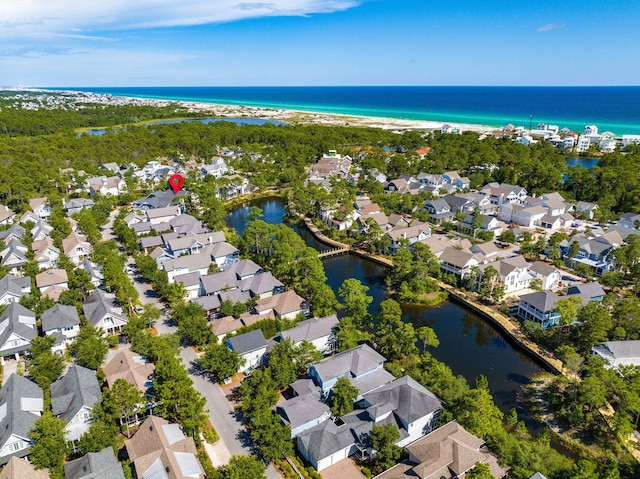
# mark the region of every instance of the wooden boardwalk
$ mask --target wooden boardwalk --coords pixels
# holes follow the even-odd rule
[[[351,247],[338,247],[322,252],[318,253],[318,257],[321,259],[329,257],[341,255],[347,253],[351,251]]]

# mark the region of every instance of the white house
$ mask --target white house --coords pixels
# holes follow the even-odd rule
[[[51,215],[51,207],[47,203],[47,197],[42,197],[40,198],[34,198],[29,200],[29,204],[32,210],[39,218],[44,219]]]
[[[0,363],[3,364],[6,357],[18,360],[20,356],[25,354],[30,350],[31,344],[31,340],[38,335],[36,324],[36,317],[35,313],[15,301],[8,304],[7,308],[0,317]]]
[[[336,328],[339,321],[336,315],[332,314],[321,318],[313,318],[300,322],[293,328],[280,332],[277,337],[284,339],[291,339],[295,346],[303,341],[308,341],[319,351],[324,355],[330,354],[335,350],[336,334]]]
[[[74,364],[72,364],[65,375],[50,385],[51,395],[51,407],[53,414],[61,419],[65,424],[65,436],[68,441],[76,441],[88,430],[92,422],[92,409],[100,400],[102,395],[95,371]]]
[[[79,333],[80,329],[80,319],[76,308],[72,306],[58,304],[43,312],[41,316],[42,330],[45,335],[56,337],[56,342],[52,348],[55,354],[62,354],[68,344],[70,344]]]
[[[626,341],[610,341],[604,342],[592,348],[592,353],[602,358],[605,363],[605,367],[610,368],[617,368],[620,366],[640,366],[640,340],[628,340]]]
[[[75,265],[79,265],[92,251],[92,246],[84,235],[78,234],[77,232],[73,232],[62,240],[62,244],[64,253]]]
[[[267,343],[261,330],[259,329],[241,335],[232,337],[226,341],[226,345],[230,350],[235,351],[244,359],[244,364],[240,367],[239,372],[245,372],[261,366],[267,349]]]

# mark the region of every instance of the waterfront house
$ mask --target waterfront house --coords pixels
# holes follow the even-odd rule
[[[7,305],[5,310],[0,317],[0,363],[4,364],[5,358],[19,360],[20,356],[27,354],[31,346],[31,340],[38,335],[36,324],[36,316],[34,312],[28,309],[17,302],[12,302]]]
[[[88,430],[92,422],[92,409],[100,401],[102,394],[95,371],[78,365],[73,364],[61,378],[51,384],[51,406],[53,414],[61,419],[65,424],[65,436],[68,441],[76,441]]]
[[[523,256],[519,255],[513,257],[499,260],[492,263],[482,264],[478,266],[479,274],[477,280],[477,288],[479,289],[481,283],[484,278],[487,268],[492,267],[498,272],[498,276],[495,280],[504,285],[504,293],[507,294],[529,288],[531,281],[534,277],[528,270],[528,264]]]
[[[474,267],[479,265],[479,260],[472,252],[457,249],[452,247],[446,247],[439,258],[441,270],[446,274],[449,273],[455,275],[458,280],[464,280],[470,273]]]
[[[20,458],[27,456],[30,448],[34,443],[30,436],[30,432],[34,424],[41,415],[44,408],[44,397],[43,390],[35,383],[24,377],[14,373],[7,378],[0,391],[0,464],[4,464],[13,457]]]
[[[628,146],[633,145],[640,145],[640,135],[634,134],[623,134],[621,138],[621,146],[623,150],[627,148]]]
[[[406,446],[405,450],[408,454],[408,459],[379,475],[376,479],[401,479],[418,477],[422,479],[446,479],[462,478],[479,463],[488,466],[492,477],[500,479],[506,476],[508,471],[499,465],[497,458],[487,449],[484,440],[473,435],[456,422],[452,421],[426,435],[420,439]]]
[[[605,367],[610,368],[617,368],[620,366],[640,366],[640,340],[628,340],[624,341],[608,341],[592,347],[592,353],[605,361]]]
[[[178,424],[172,423],[158,416],[149,416],[131,439],[127,440],[125,444],[128,456],[135,470],[136,477],[141,478],[194,479],[204,479],[204,474],[201,466],[197,458],[197,452],[193,438],[186,437]]]
[[[431,236],[431,228],[428,224],[415,220],[407,227],[399,227],[397,226],[388,231],[387,234],[390,239],[390,243],[389,247],[390,251],[394,251],[401,246],[402,243],[407,242],[409,245],[425,239]]]
[[[561,277],[561,273],[555,266],[541,261],[537,261],[529,266],[529,272],[542,281],[542,285],[541,286],[542,290],[548,290],[555,289],[558,287]]]
[[[251,332],[229,338],[226,342],[227,347],[232,351],[236,351],[245,362],[240,367],[239,372],[246,372],[254,369],[262,365],[267,348],[267,343],[265,338],[261,329],[258,329]]]

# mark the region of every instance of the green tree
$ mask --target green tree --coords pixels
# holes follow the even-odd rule
[[[244,455],[233,455],[227,464],[218,468],[219,479],[266,479],[266,467],[264,463],[254,456]]]
[[[236,374],[240,367],[244,364],[245,360],[241,357],[237,351],[231,350],[223,344],[213,343],[208,345],[204,355],[198,359],[198,364],[205,370],[212,374],[215,379],[220,382]]]
[[[283,388],[297,379],[297,368],[294,359],[296,354],[294,345],[292,340],[287,338],[282,340],[275,344],[269,356],[269,371],[279,390]]]
[[[80,328],[78,335],[74,340],[71,346],[71,350],[75,356],[77,364],[91,369],[96,370],[101,366],[105,359],[108,352],[109,347],[107,339],[103,335],[103,331],[86,322]]]
[[[334,416],[340,417],[354,410],[354,404],[360,393],[357,387],[353,385],[349,379],[345,377],[339,377],[336,382],[336,383],[331,392],[331,410]]]
[[[395,360],[407,357],[418,352],[416,345],[416,337],[413,325],[402,321],[402,312],[398,303],[391,298],[380,303],[379,310],[376,320],[376,330],[374,333],[374,338],[376,349],[389,360]]]
[[[103,407],[106,412],[119,420],[120,424],[125,423],[127,430],[127,437],[129,437],[129,426],[131,418],[136,416],[143,408],[146,401],[142,393],[135,386],[124,379],[118,378],[114,383],[110,389],[105,390],[102,401]]]
[[[44,390],[48,390],[51,383],[55,381],[64,370],[64,358],[52,352],[51,348],[55,342],[55,337],[46,335],[33,338],[31,342],[30,358],[27,362],[27,367],[29,372],[29,376]]]
[[[373,299],[365,293],[370,289],[355,278],[349,278],[344,280],[338,291],[339,296],[344,304],[344,315],[352,318],[356,323],[362,327],[367,326],[369,314],[368,308]]]
[[[495,479],[491,473],[488,465],[484,463],[476,462],[475,466],[471,469],[465,474],[465,479]]]
[[[178,325],[178,334],[190,344],[196,346],[202,346],[207,344],[211,339],[213,334],[204,309],[201,305],[193,302],[184,304],[180,304],[175,307],[173,311],[173,318]]]
[[[415,330],[416,336],[422,343],[422,353],[424,353],[425,347],[428,346],[436,347],[440,344],[436,334],[434,330],[427,326],[422,326]]]
[[[34,442],[30,449],[30,459],[36,468],[48,468],[53,479],[63,479],[63,465],[64,459],[68,451],[64,431],[64,425],[61,419],[55,416],[49,411],[44,411],[42,415],[35,423],[29,434],[30,439]]]
[[[394,443],[401,437],[396,424],[385,424],[383,425],[374,425],[369,434],[371,442],[372,448],[375,452],[374,461],[378,470],[383,471],[395,465],[399,459],[402,453],[402,449]]]

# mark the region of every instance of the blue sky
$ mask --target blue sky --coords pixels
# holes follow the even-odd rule
[[[639,85],[640,69],[640,1],[610,0],[591,5],[575,0],[526,2],[474,0],[267,0],[263,3],[233,0],[112,0],[99,2],[83,0],[4,0],[0,17],[0,86],[209,86],[320,85]]]

